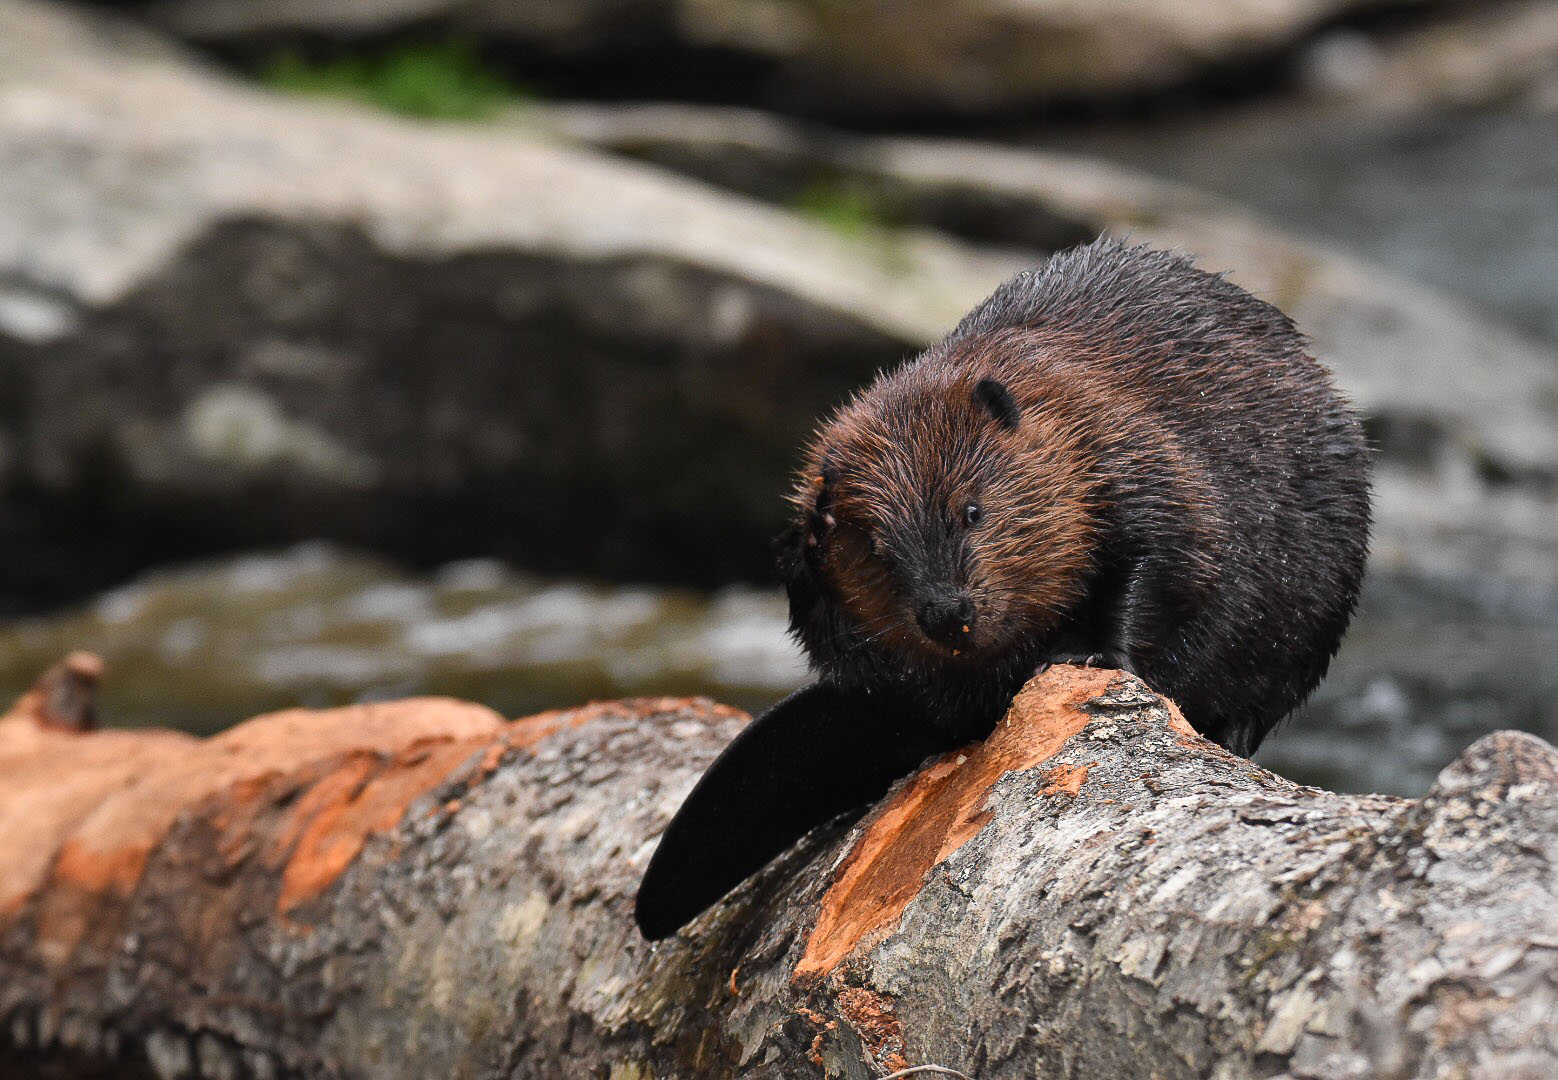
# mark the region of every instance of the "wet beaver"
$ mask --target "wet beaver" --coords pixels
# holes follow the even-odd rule
[[[667,830],[638,895],[638,922],[649,938],[670,933],[815,824],[877,796],[927,755],[987,735],[1026,680],[1051,662],[1084,662],[1130,670],[1174,700],[1199,732],[1244,756],[1321,680],[1353,612],[1366,562],[1369,520],[1368,455],[1360,424],[1283,313],[1180,256],[1104,240],[1064,253],[1004,284],[937,345],[864,389],[820,429],[806,453],[780,555],[794,631],[820,678],[763,715],[716,761]]]

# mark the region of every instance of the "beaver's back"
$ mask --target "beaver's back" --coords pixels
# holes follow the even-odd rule
[[[1216,578],[1203,603],[1181,620],[1155,660],[1160,688],[1179,697],[1188,714],[1207,735],[1245,753],[1321,679],[1355,606],[1366,560],[1369,513],[1367,448],[1360,424],[1285,314],[1216,275],[1204,273],[1178,255],[1103,241],[1056,256],[1046,266],[1008,281],[919,362],[950,372],[968,365],[1002,378],[1025,404],[1066,412],[1091,435],[1099,477],[1112,492],[1111,513],[1157,548],[1156,557],[1186,567],[1212,565]]]

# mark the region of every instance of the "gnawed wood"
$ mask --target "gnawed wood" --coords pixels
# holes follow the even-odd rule
[[[633,930],[630,899],[659,830],[743,716],[703,700],[663,699],[602,704],[511,722],[465,702],[425,700],[264,716],[207,741],[161,732],[78,732],[44,724],[31,704],[0,718],[0,1076],[232,1076],[871,1076],[931,1062],[977,1077],[1550,1076],[1558,1055],[1558,752],[1529,735],[1495,734],[1469,748],[1422,801],[1332,794],[1290,784],[1193,736],[1170,706],[1126,674],[1057,667],[1033,682],[988,742],[928,764],[858,822],[812,836],[675,939],[650,947]]]
[[[1090,717],[1079,706],[1105,692],[1116,673],[1063,666],[1040,690],[1032,687],[1017,697],[1008,716],[988,739],[927,766],[886,800],[837,872],[834,885],[827,891],[796,975],[817,975],[836,968],[847,955],[896,926],[908,904],[918,895],[928,873],[981,831],[994,814],[988,805],[991,788],[1006,774],[1035,768],[1055,755],[1069,738],[1082,731]],[[1053,790],[1076,794],[1088,767],[1058,766],[1052,779]],[[1176,708],[1169,704],[1168,724],[1186,736],[1197,737]]]

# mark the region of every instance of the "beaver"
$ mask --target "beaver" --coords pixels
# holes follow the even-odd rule
[[[1277,309],[1180,255],[1105,239],[1064,253],[1004,283],[939,343],[899,369],[882,374],[825,422],[807,447],[779,551],[793,631],[820,678],[755,721],[709,769],[664,835],[637,898],[645,936],[668,934],[815,825],[879,794],[926,756],[988,735],[1025,681],[1052,663],[1079,662],[1128,670],[1174,701],[1196,730],[1246,757],[1322,678],[1354,611],[1366,563],[1370,520],[1368,452],[1361,424],[1290,320]]]

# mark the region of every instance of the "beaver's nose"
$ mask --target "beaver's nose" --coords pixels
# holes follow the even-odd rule
[[[917,623],[926,636],[939,643],[955,648],[966,641],[972,630],[974,611],[972,602],[966,594],[958,592],[948,592],[935,595],[923,601],[916,612]]]

